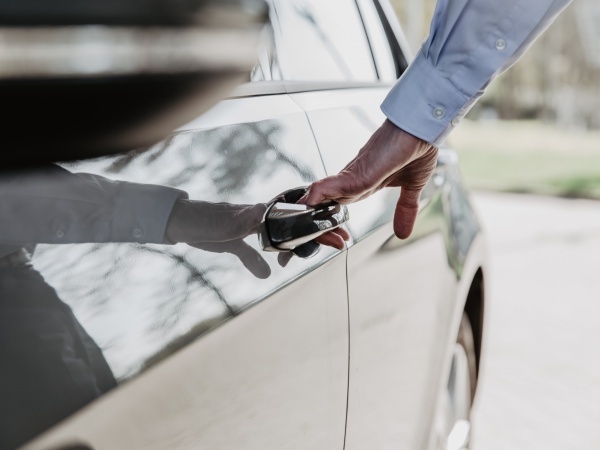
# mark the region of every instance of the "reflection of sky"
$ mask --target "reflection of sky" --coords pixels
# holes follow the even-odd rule
[[[275,37],[281,69],[286,80],[311,80],[326,81],[341,80],[364,81],[376,81],[377,77],[369,47],[363,32],[363,27],[355,4],[346,0],[275,0],[271,3],[279,21],[285,24],[286,30],[283,35],[275,30]]]
[[[277,265],[277,253],[261,253],[272,269],[272,274],[268,280],[257,280],[234,255],[205,252],[182,244],[174,246],[128,244],[82,244],[57,246],[40,245],[34,257],[35,266],[73,309],[83,325],[99,344],[117,377],[121,378],[134,374],[145,361],[163,349],[168,343],[190,331],[201,332],[227,317],[230,311],[242,309],[335,253],[331,248],[324,249],[314,258],[307,260],[293,258],[285,269]],[[267,121],[198,132],[184,132],[136,157],[125,155],[68,165],[70,171],[94,173],[120,180],[167,185],[186,190],[193,199],[251,204],[268,201],[277,194],[292,187],[304,185],[324,175],[321,161],[304,115],[289,115],[284,121]],[[244,240],[258,250],[258,239],[253,234]]]

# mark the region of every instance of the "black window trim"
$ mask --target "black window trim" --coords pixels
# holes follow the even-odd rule
[[[397,79],[403,74],[412,59],[412,55],[409,48],[403,33],[396,19],[395,12],[390,4],[387,0],[373,0],[375,6],[381,21],[394,58],[396,69]],[[393,15],[393,20],[390,20],[390,15]]]

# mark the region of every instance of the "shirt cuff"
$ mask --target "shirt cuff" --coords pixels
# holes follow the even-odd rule
[[[419,52],[413,61],[389,93],[382,104],[381,109],[388,119],[403,130],[421,139],[438,147],[462,116],[460,111],[468,111],[468,105],[475,101],[462,93],[441,73]]]
[[[188,199],[188,193],[174,188],[156,185],[120,182],[119,191],[115,198],[116,202],[113,215],[111,237],[111,242],[127,242],[173,244],[165,238],[165,231],[173,206],[178,199]]]

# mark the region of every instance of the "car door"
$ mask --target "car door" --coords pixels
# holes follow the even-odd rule
[[[400,190],[386,189],[359,203],[348,206],[351,218],[349,228],[354,239],[348,251],[348,276],[350,327],[350,366],[346,450],[370,448],[424,448],[431,425],[431,419],[443,371],[448,337],[452,332],[451,327],[456,295],[456,275],[450,264],[447,249],[448,244],[443,215],[443,182],[435,176],[422,194],[420,214],[412,238],[402,242],[394,236],[391,221]],[[393,25],[384,21],[382,4],[371,1],[336,0],[337,16],[326,14],[323,3],[306,1],[313,9],[321,33],[338,54],[351,51],[353,59],[362,59],[363,76],[371,68],[369,75],[350,79],[339,77],[328,80],[333,86],[325,85],[293,94],[292,98],[306,111],[329,175],[337,173],[350,161],[384,120],[380,105],[398,74],[394,71],[405,66],[405,55],[395,53],[389,39],[393,36]],[[306,52],[307,61],[315,57]]]
[[[256,235],[247,236],[244,243],[259,252],[241,261],[230,253],[179,244],[173,246],[132,243],[37,245],[32,264],[60,299],[72,309],[81,328],[97,343],[118,385],[25,446],[29,449],[59,449],[77,443],[96,450],[113,449],[343,449],[346,413],[348,361],[348,320],[345,253],[325,247],[311,259],[278,260],[277,254],[260,252]],[[306,185],[326,174],[306,115],[288,95],[257,95],[255,86],[253,95],[226,100],[161,143],[149,149],[117,156],[65,165],[70,172],[100,175],[113,180],[169,186],[186,191],[192,199],[239,204],[265,203],[286,189]],[[42,372],[35,379],[51,388],[56,381]],[[233,216],[214,219],[217,227],[239,219]],[[273,88],[257,84],[264,94]],[[55,405],[39,405],[51,410]]]

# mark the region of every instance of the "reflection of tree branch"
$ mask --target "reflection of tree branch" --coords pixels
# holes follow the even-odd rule
[[[168,180],[169,185],[176,186],[181,186],[191,181],[198,172],[202,171],[206,168],[206,164],[194,164],[184,169],[176,175],[172,177]]]
[[[68,303],[76,304],[76,311],[84,316],[96,316],[96,320],[108,320],[124,311],[130,311],[127,307],[117,306],[117,302],[126,302],[134,282],[141,280],[135,299],[145,300],[143,324],[145,329],[141,330],[145,343],[155,340],[156,352],[187,331],[181,328],[191,326],[198,333],[235,314],[236,310],[227,294],[228,290],[224,284],[234,269],[220,258],[209,257],[195,249],[182,247],[163,247],[135,244],[79,244],[75,245],[39,245],[34,257],[34,264]],[[253,123],[240,124],[209,130],[184,132],[176,134],[149,149],[92,161],[70,164],[69,169],[74,172],[99,172],[119,174],[117,178],[168,185],[190,191],[208,187],[205,192],[209,200],[228,201],[234,196],[247,198],[248,188],[286,169],[308,182],[316,178],[310,167],[288,155],[288,132],[279,121],[271,120]],[[116,328],[103,336],[102,345],[108,340],[118,353],[120,346],[127,347],[130,335],[127,329]],[[137,360],[120,362],[132,373],[138,371]],[[201,313],[186,317],[186,313],[206,305],[210,314]],[[140,264],[149,264],[156,272],[139,272]]]
[[[276,150],[277,156],[277,160],[290,166],[294,168],[298,172],[301,177],[303,181],[310,182],[315,180],[315,176],[311,169],[307,167],[303,167],[299,165],[285,153],[279,150]]]
[[[234,309],[230,306],[224,294],[211,280],[204,275],[207,271],[203,270],[199,270],[197,265],[192,264],[184,255],[169,253],[168,256],[173,259],[176,266],[186,269],[188,273],[186,286],[190,286],[194,284],[198,284],[203,287],[206,287],[215,293],[218,299],[226,308],[230,315],[234,315],[235,313]],[[145,251],[163,256],[165,255],[165,252],[157,249],[147,248]],[[190,290],[188,287],[188,293]]]
[[[121,156],[113,160],[112,164],[108,166],[105,170],[108,173],[116,174],[119,173],[127,167],[133,161],[140,156],[144,152],[141,150],[135,150],[124,154]]]
[[[35,256],[35,264],[51,279],[63,279],[59,287],[62,296],[68,299],[76,299],[79,307],[90,313],[102,315],[105,309],[114,298],[114,292],[105,286],[127,286],[128,271],[136,265],[138,257],[142,255],[153,255],[170,260],[170,265],[179,273],[184,272],[184,282],[175,284],[178,278],[171,275],[165,279],[158,280],[157,289],[153,290],[154,306],[163,314],[153,314],[154,322],[149,325],[149,332],[169,332],[180,318],[180,312],[190,300],[193,294],[198,292],[198,287],[212,291],[219,302],[225,307],[228,315],[235,315],[235,311],[227,301],[225,294],[212,281],[208,275],[219,268],[221,273],[225,268],[216,266],[205,269],[193,263],[183,254],[135,244],[97,244],[88,246],[87,252],[79,253],[75,259],[72,254],[74,247],[79,249],[84,245],[70,246],[41,246],[40,250]],[[89,277],[79,275],[92,265],[97,275],[90,284]],[[86,280],[86,283],[78,284],[69,280]]]
[[[176,173],[155,181],[175,187],[182,187],[194,181],[202,172],[211,177],[218,194],[242,193],[256,177],[272,174],[286,166],[298,173],[307,182],[315,179],[315,175],[309,166],[305,166],[287,155],[286,151],[278,143],[278,136],[282,130],[279,122],[272,120],[259,122],[242,124],[195,132],[183,132],[172,136],[167,140],[147,150],[134,152],[107,159],[108,164],[105,171],[112,173],[120,173],[136,164],[143,165],[145,172],[154,169],[157,175],[162,171],[165,162],[163,156],[171,158],[171,166],[183,168]],[[274,159],[268,156],[274,151]]]

